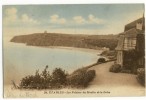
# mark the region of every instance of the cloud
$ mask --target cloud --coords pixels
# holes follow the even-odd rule
[[[13,7],[5,9],[5,13],[4,11],[5,17],[3,19],[3,24],[6,25],[18,25],[22,24],[21,25],[30,23],[29,24],[29,25],[32,24],[38,24],[40,23],[36,20],[35,20],[26,14],[21,14],[23,15],[18,16],[17,12],[18,12],[16,8]]]
[[[65,24],[66,23],[66,19],[64,18],[60,18],[59,15],[55,14],[55,15],[50,16],[50,23],[57,24]]]
[[[5,10],[5,14],[6,16],[4,18],[4,24],[6,24],[14,22],[17,20],[17,9],[12,7],[13,8],[8,8]]]
[[[73,20],[77,23],[80,24],[84,24],[86,22],[84,18],[81,16],[75,16],[74,18],[73,16]]]
[[[25,23],[29,23],[38,24],[39,22],[38,21],[31,18],[26,14],[23,14],[21,17],[21,21]]]
[[[17,9],[13,7],[12,8],[8,8],[5,10],[5,14],[9,16],[9,15],[12,16],[10,15],[15,15],[17,13]]]
[[[93,24],[91,23],[100,24],[104,22],[103,20],[98,18],[91,14],[88,16],[88,23],[89,23]]]
[[[104,20],[98,18],[91,14],[87,16],[89,17],[86,19],[81,16],[74,16],[73,19],[75,22],[75,23],[80,24],[103,24]]]

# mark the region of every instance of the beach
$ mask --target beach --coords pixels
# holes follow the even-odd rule
[[[103,49],[101,48],[96,49],[82,48],[72,47],[58,46],[40,46],[38,47],[49,48],[56,49],[56,48],[60,49],[64,49],[77,51],[81,51],[90,53],[94,54],[99,55],[103,52]]]

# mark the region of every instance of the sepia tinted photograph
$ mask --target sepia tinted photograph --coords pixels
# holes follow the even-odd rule
[[[126,97],[145,96],[145,10],[145,5],[141,3],[136,4],[59,4],[25,5],[2,5],[2,36],[3,48],[2,46],[3,54],[3,97],[6,98],[60,98],[95,97]]]

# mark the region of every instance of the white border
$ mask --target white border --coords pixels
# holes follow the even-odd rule
[[[4,5],[8,5],[23,4],[92,4],[95,3],[93,4],[99,3],[97,4],[102,3],[143,3],[146,1],[142,0],[1,0],[0,2],[3,2],[0,4]]]
[[[3,73],[2,69],[3,71],[2,64],[2,5],[20,5],[35,4],[102,4],[109,3],[107,4],[116,3],[145,3],[146,1],[144,0],[124,0],[126,1],[122,0],[0,0],[0,23],[1,21],[0,28],[0,48],[1,46],[0,55],[0,66],[1,64],[0,73],[0,100],[4,99],[3,98]],[[92,98],[70,98],[70,100],[75,100],[73,99],[82,100],[86,100],[90,99],[94,100],[98,99],[107,100],[124,100],[122,99],[126,100],[124,99],[128,100],[130,99],[133,100],[140,100],[138,99],[142,100],[146,99],[145,97],[123,97],[125,98],[117,97],[103,97],[97,98],[99,97],[94,97]],[[68,100],[68,98],[58,98],[54,99],[53,97],[54,100],[59,100],[57,99],[63,100]],[[49,100],[53,99],[51,98],[50,97]],[[47,100],[48,100],[48,98],[46,98]]]

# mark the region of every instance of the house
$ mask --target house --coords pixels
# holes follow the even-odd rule
[[[144,39],[145,35],[145,20],[143,16],[142,18],[140,18],[126,25],[125,26],[124,32],[120,33],[119,35],[119,39],[118,44],[116,48],[117,54],[117,58],[116,63],[121,65],[123,68],[133,70],[133,69],[135,70],[140,67],[144,67],[145,65],[144,54],[145,56],[145,37]],[[134,58],[128,59],[129,58],[130,58],[128,54],[129,53],[125,53],[133,50],[134,51],[137,56],[137,57],[130,55],[130,56]],[[135,64],[135,66],[131,66],[130,64]],[[126,67],[129,66],[131,67]]]

